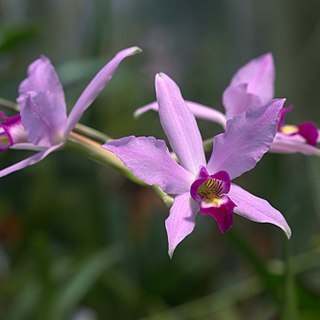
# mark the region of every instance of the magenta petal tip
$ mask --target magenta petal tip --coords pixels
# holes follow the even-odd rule
[[[306,122],[298,126],[300,136],[301,135],[306,140],[308,144],[314,147],[318,146],[317,145],[318,135],[318,130],[316,126],[315,126],[310,122]]]

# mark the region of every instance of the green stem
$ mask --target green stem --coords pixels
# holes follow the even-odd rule
[[[162,190],[159,186],[156,185],[152,185],[152,187],[155,192],[162,200],[169,209],[172,206],[173,202],[173,197],[170,196]]]
[[[68,141],[66,147],[83,155],[87,157],[92,160],[104,165],[110,165],[130,180],[140,185],[146,186],[146,184],[133,175],[114,154],[102,148],[100,144],[75,132],[71,132],[69,136]]]
[[[11,101],[0,97],[0,105],[2,106],[13,110],[19,112],[19,105]]]
[[[112,153],[102,148],[100,144],[86,137],[84,137],[77,133],[71,132],[69,136],[67,144],[67,148],[77,152],[87,157],[92,160],[104,165],[110,165],[131,181],[137,184],[144,186],[149,186],[132,174],[131,171],[126,168],[119,158],[118,158]],[[173,198],[164,192],[160,187],[154,185],[150,187],[152,187],[166,205],[169,207],[173,204]]]
[[[73,131],[93,140],[100,143],[104,143],[110,140],[112,140],[112,138],[105,134],[97,130],[79,123],[77,123],[74,130]]]
[[[210,138],[203,141],[203,147],[205,152],[212,150],[213,144],[213,138]]]

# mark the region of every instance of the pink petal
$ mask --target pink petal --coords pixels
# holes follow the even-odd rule
[[[137,53],[142,51],[137,47],[132,47],[123,50],[117,53],[115,57],[104,66],[93,79],[86,88],[80,96],[72,109],[68,118],[67,129],[66,131],[69,132],[73,129],[75,125],[80,119],[85,110],[89,107],[113,76],[122,60]]]
[[[42,147],[49,147],[65,140],[65,131],[67,118],[66,113],[65,105],[61,104],[61,100],[58,95],[49,91],[43,92],[39,92],[29,91],[25,99],[21,100],[20,110],[22,123],[28,136],[28,141],[33,144]]]
[[[195,224],[196,215],[199,209],[197,203],[191,199],[189,193],[185,193],[176,197],[174,200],[173,206],[171,207],[169,216],[166,220],[165,224],[167,232],[168,242],[168,253],[171,258],[175,249],[180,242],[194,230]]]
[[[26,79],[22,81],[19,87],[19,92],[18,103],[20,103],[26,96],[29,91],[40,92],[44,92],[48,91],[57,95],[58,99],[60,100],[59,105],[64,105],[65,110],[65,101],[63,89],[55,70],[50,61],[47,57],[43,56],[36,60],[29,66],[28,71],[28,75]]]
[[[134,175],[148,184],[152,185],[155,184],[161,187],[166,192],[172,194],[178,194],[188,192],[191,184],[194,178],[191,173],[190,173],[176,163],[170,154],[163,140],[159,140],[152,137],[137,137],[132,136],[110,141],[102,147],[115,154]]]
[[[277,131],[279,112],[284,103],[285,99],[276,99],[262,106],[254,107],[243,113],[227,121],[227,125],[226,132],[215,137],[212,154],[207,166],[207,169],[211,174],[221,170],[227,171],[232,179],[236,178],[245,172],[251,170],[267,151],[268,151]]]
[[[176,154],[182,166],[196,175],[198,173],[200,166],[205,166],[206,161],[202,144],[202,139],[197,124],[193,115],[183,99],[180,91],[176,83],[165,74],[161,73],[156,76],[156,87],[157,99],[159,106],[159,114],[161,123],[173,150]]]
[[[291,105],[287,107],[283,107],[280,111],[279,115],[278,130],[279,131],[281,130],[281,126],[282,128],[285,124],[285,118],[288,113],[293,112],[291,111],[295,108]]]
[[[194,102],[186,100],[185,102],[195,117],[201,119],[211,121],[219,124],[224,128],[225,128],[226,122],[226,118],[224,114],[219,111],[207,106]],[[146,105],[142,107],[137,109],[134,113],[134,117],[139,117],[146,112],[151,111],[149,110],[158,111],[158,104],[157,102],[153,102],[151,103]]]
[[[227,120],[237,115],[247,111],[250,107],[258,106],[262,104],[260,98],[256,95],[248,92],[248,84],[243,83],[235,86],[230,86],[224,91],[223,96],[223,104],[226,110],[226,114]]]
[[[158,105],[157,101],[154,101],[139,108],[135,110],[134,115],[135,118],[137,118],[144,114],[145,113],[149,111],[154,111],[158,112]]]
[[[260,98],[262,104],[266,103],[274,97],[275,66],[274,63],[273,58],[271,53],[267,53],[252,60],[239,69],[233,77],[231,81],[230,86],[236,86],[243,83],[248,84],[248,93],[254,94]]]
[[[42,160],[46,157],[51,153],[56,150],[62,146],[62,144],[60,144],[51,147],[42,151],[23,160],[15,164],[1,170],[0,171],[0,177],[6,176],[7,175],[11,173],[22,169],[28,166],[34,165],[35,164]]]
[[[264,223],[270,223],[275,225],[281,228],[289,239],[291,236],[291,230],[285,219],[281,213],[270,205],[266,200],[257,197],[234,184],[231,184],[231,189],[228,195],[230,198],[236,205],[234,212],[246,218],[255,222]]]
[[[310,145],[305,142],[304,138],[298,135],[291,136],[278,132],[276,135],[274,140],[271,146],[269,151],[271,152],[278,153],[290,154],[295,153],[301,153],[307,155],[315,155],[320,156],[320,149]]]

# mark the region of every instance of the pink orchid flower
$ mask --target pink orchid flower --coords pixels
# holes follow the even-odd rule
[[[216,221],[221,232],[226,232],[233,226],[233,214],[236,213],[246,218],[256,222],[273,224],[281,228],[289,239],[291,231],[284,217],[265,200],[254,196],[230,181],[251,170],[268,150],[274,138],[277,129],[279,113],[284,103],[284,99],[272,100],[262,106],[251,108],[227,121],[225,133],[219,135],[214,138],[214,145],[210,160],[206,162],[201,136],[194,116],[183,99],[177,85],[166,74],[158,74],[156,78],[156,89],[160,120],[162,126],[172,148],[178,158],[179,164],[172,157],[164,141],[151,137],[139,137],[131,136],[109,141],[103,147],[116,155],[132,173],[149,185],[157,185],[167,193],[175,196],[173,204],[170,210],[170,214],[165,223],[168,237],[169,254],[171,257],[177,245],[188,235],[192,232],[195,226],[197,213],[212,216]]]
[[[29,66],[27,78],[20,84],[19,91],[19,96],[17,101],[20,105],[20,114],[10,117],[6,117],[1,111],[0,116],[3,120],[0,124],[0,151],[4,151],[9,148],[16,149],[40,151],[39,152],[19,162],[4,169],[0,170],[0,177],[7,175],[13,172],[34,164],[40,161],[54,151],[60,148],[67,140],[69,134],[81,117],[84,112],[92,103],[111,79],[117,68],[123,59],[142,51],[136,47],[132,47],[120,51],[110,62],[105,65],[93,79],[82,93],[73,107],[68,117],[63,89],[55,70],[49,59],[43,56],[36,60]]]
[[[215,122],[225,127],[227,120],[246,111],[251,107],[256,107],[264,104],[273,99],[274,95],[275,67],[272,55],[268,53],[254,59],[239,69],[232,78],[230,83],[223,93],[223,103],[226,113],[226,115],[212,108],[191,101],[187,101],[188,106],[195,116],[198,118]],[[283,115],[292,110],[287,108],[282,111],[279,120],[279,124],[278,131],[270,148],[270,152],[283,153],[300,153],[308,155],[320,155],[320,151],[316,146],[320,139],[318,130],[311,122],[306,122],[301,125],[296,126],[283,124]],[[151,110],[158,111],[158,104],[154,102],[136,110],[135,116],[139,116],[147,111]]]

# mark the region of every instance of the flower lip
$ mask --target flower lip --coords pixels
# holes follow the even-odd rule
[[[213,217],[217,223],[218,226],[222,234],[230,230],[233,224],[233,217],[234,209],[237,205],[227,196],[225,195],[223,196],[217,200],[216,206],[211,206],[204,202],[201,202],[200,207],[200,213],[203,215],[209,215]]]
[[[199,171],[198,177],[193,183],[190,188],[190,193],[192,198],[199,203],[200,213],[204,215],[210,215],[215,219],[221,232],[224,233],[228,231],[232,227],[233,221],[233,211],[236,206],[234,202],[226,195],[230,190],[231,183],[230,175],[225,171],[221,170],[212,175],[209,174],[205,167],[201,167]]]
[[[313,124],[309,122],[306,122],[298,126],[298,134],[305,138],[306,142],[310,145],[316,147],[317,145],[318,135],[319,135],[317,127],[313,125]]]
[[[279,115],[278,132],[291,136],[295,135],[299,135],[305,139],[307,143],[308,144],[315,147],[317,144],[318,135],[319,135],[318,131],[316,126],[315,126],[310,122],[305,122],[299,125],[285,125],[285,120],[284,120],[287,113],[289,113],[293,110],[293,106],[291,105],[289,106],[281,109]]]
[[[1,130],[0,135],[0,152],[2,152],[6,150],[11,146],[18,142],[25,142],[26,138],[26,135],[23,127],[21,122],[21,118],[20,114],[11,117],[7,117],[3,112],[0,112],[0,116],[4,121],[0,123]]]
[[[205,202],[215,206],[219,206],[219,201],[223,196],[229,192],[231,183],[229,174],[225,171],[222,170],[210,176],[205,167],[202,166],[199,171],[198,178],[193,183],[190,188],[190,193],[192,198],[196,201],[200,203]]]

